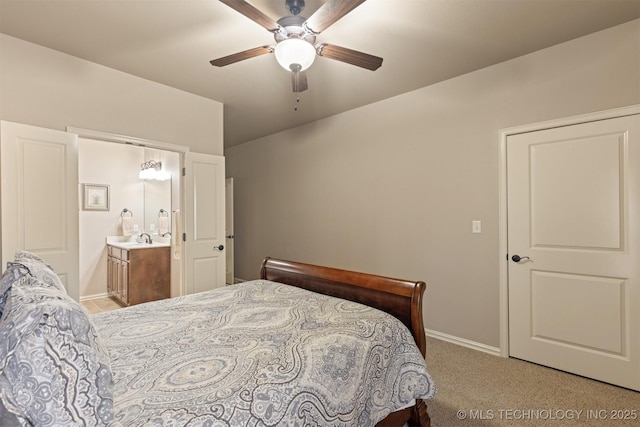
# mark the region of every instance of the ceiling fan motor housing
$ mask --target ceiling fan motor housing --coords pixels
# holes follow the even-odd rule
[[[303,27],[306,18],[298,15],[296,16],[289,16],[281,18],[277,22],[282,29],[274,34],[274,38],[277,43],[290,38],[297,38],[302,39],[314,45],[317,37],[313,34],[306,31]]]
[[[285,3],[286,6],[292,15],[297,15],[304,9],[305,5],[305,1],[303,0],[286,0]]]

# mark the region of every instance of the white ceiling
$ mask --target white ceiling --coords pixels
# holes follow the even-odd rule
[[[640,0],[368,0],[319,35],[317,41],[346,47],[385,58],[382,67],[374,72],[319,56],[307,72],[309,89],[300,95],[299,104],[291,90],[290,75],[277,64],[274,55],[265,55],[220,68],[210,66],[209,60],[274,42],[272,35],[259,25],[216,0],[0,0],[0,32],[224,103],[224,134],[226,147],[255,139],[441,81],[635,19],[640,18]],[[276,20],[288,14],[282,0],[249,0],[251,4]],[[309,16],[325,1],[307,0],[303,16]]]

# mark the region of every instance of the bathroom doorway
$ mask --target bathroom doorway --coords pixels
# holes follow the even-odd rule
[[[149,141],[121,141],[114,139],[83,136],[83,132],[78,132],[80,136],[78,140],[78,158],[79,194],[83,194],[82,187],[86,184],[108,185],[109,206],[108,210],[85,210],[80,199],[79,226],[79,271],[80,298],[84,300],[105,297],[107,293],[107,283],[106,240],[108,236],[120,236],[124,239],[135,239],[135,234],[146,232],[153,236],[172,232],[175,213],[181,206],[181,153],[156,147]],[[171,235],[171,297],[181,295],[182,264],[173,248],[178,237]],[[162,165],[160,169],[165,175],[163,180],[140,178],[141,165],[153,162]],[[133,231],[131,236],[124,236],[122,225],[122,215],[132,215]],[[168,218],[162,221],[163,230],[159,229],[159,217],[164,215]]]

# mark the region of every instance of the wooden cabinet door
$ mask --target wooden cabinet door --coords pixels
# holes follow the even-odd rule
[[[120,293],[122,301],[129,306],[129,262],[124,261],[120,260]]]
[[[114,262],[112,257],[108,255],[107,260],[107,292],[109,296],[113,296],[114,292],[113,285],[114,276],[113,274]]]
[[[107,285],[108,295],[116,298],[123,303],[128,304],[127,298],[128,292],[127,284],[128,280],[128,263],[113,256],[107,256]]]

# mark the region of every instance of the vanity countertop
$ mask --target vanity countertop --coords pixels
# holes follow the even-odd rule
[[[122,249],[132,250],[133,249],[145,249],[161,247],[168,247],[171,245],[168,243],[155,243],[157,242],[149,243],[139,243],[135,242],[123,242],[107,243],[108,245],[116,247]]]
[[[137,249],[144,249],[164,247],[170,247],[171,243],[165,238],[157,237],[159,241],[153,241],[153,243],[140,243],[136,242],[135,238],[132,240],[125,240],[130,238],[120,236],[108,236],[106,240],[106,244],[112,246],[122,249],[130,250]]]

